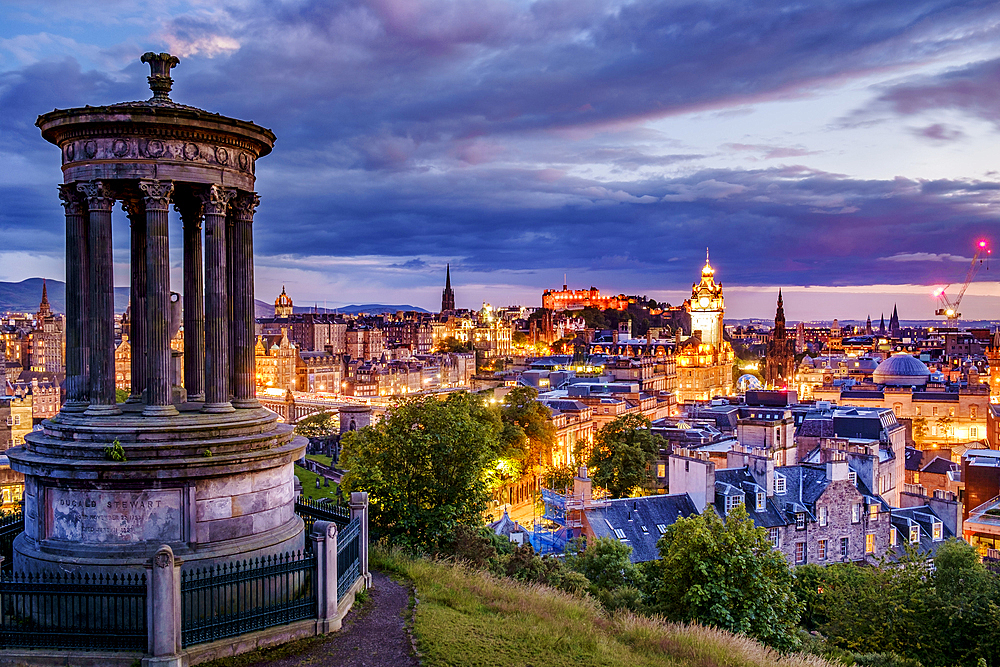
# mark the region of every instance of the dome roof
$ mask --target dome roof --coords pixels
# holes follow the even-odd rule
[[[930,371],[925,364],[918,359],[908,354],[899,354],[882,361],[874,371],[873,380],[877,384],[896,386],[923,386],[928,382]]]

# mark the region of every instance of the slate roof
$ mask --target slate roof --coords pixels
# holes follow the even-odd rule
[[[945,541],[955,535],[929,505],[915,507],[905,508],[894,508],[890,509],[891,529],[897,530],[897,544],[895,556],[901,555],[903,545],[909,543],[909,528],[915,525],[919,527],[919,541],[916,545],[920,553],[930,557],[934,556],[939,546]],[[942,536],[940,540],[934,541],[933,536],[933,524],[936,520],[942,523]]]
[[[758,491],[766,491],[757,484],[753,476],[746,467],[716,470],[716,494],[714,506],[717,514],[721,517],[726,517],[725,504],[725,496],[740,492],[744,493],[744,506],[756,526],[768,528],[787,525],[789,521],[785,518],[780,505],[775,501],[776,497],[766,499],[764,509],[759,512],[756,508],[756,495]]]
[[[834,423],[832,417],[814,417],[807,414],[805,418],[796,430],[795,437],[835,437]]]
[[[923,455],[922,451],[913,447],[907,446],[905,456],[905,469],[909,471],[919,471]]]
[[[669,527],[680,517],[687,517],[698,513],[689,496],[685,494],[660,495],[612,500],[601,507],[592,507],[585,510],[588,523],[596,536],[616,539],[632,547],[631,562],[637,563],[660,559],[656,544],[662,534],[658,526]],[[614,532],[620,529],[626,538],[622,539]]]
[[[951,471],[958,469],[958,466],[949,459],[940,456],[936,456],[926,465],[919,471],[922,473],[944,475]]]

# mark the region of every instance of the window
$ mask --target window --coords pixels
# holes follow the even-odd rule
[[[841,537],[840,540],[840,550],[841,558],[846,560],[849,556],[849,537]]]
[[[689,472],[690,468],[690,463],[689,461],[685,461],[685,472]]]
[[[877,503],[872,503],[869,507],[869,519],[875,522],[878,518],[879,511],[879,507]]]
[[[795,563],[800,564],[805,562],[805,542],[795,542]]]
[[[621,529],[617,529],[617,527],[614,531],[614,532],[616,536],[619,540],[626,540],[625,532]]]
[[[644,525],[642,526],[641,527],[642,532],[644,535],[648,535],[649,533],[649,532],[646,526]]]
[[[865,554],[874,554],[875,550],[875,533],[867,533],[865,540]]]
[[[827,556],[827,540],[823,539],[817,541],[817,556],[818,560],[826,560]]]
[[[14,415],[13,420],[14,418],[14,425],[16,426],[21,424],[21,416],[19,415]]]
[[[657,468],[658,478],[662,478],[666,477],[666,465],[664,464],[658,464]]]
[[[768,538],[770,542],[774,548],[780,548],[780,535],[778,527],[773,527],[768,529]]]
[[[818,507],[818,522],[821,527],[825,527],[828,522],[828,509],[826,506]]]
[[[852,517],[851,519],[852,523],[859,523],[861,519],[862,507],[861,503],[852,504]]]
[[[890,527],[890,536],[889,534],[890,541],[890,547],[896,547],[898,543],[898,535],[897,531],[895,527]]]
[[[849,481],[855,486],[857,486],[857,473],[854,471],[849,471],[848,474]]]
[[[970,418],[974,420],[977,419],[978,415],[978,406],[973,405],[971,406],[970,407]]]
[[[973,438],[977,438],[978,436],[978,431],[977,427],[973,426],[974,427],[970,427],[970,437]]]
[[[943,531],[943,523],[935,521],[932,525],[932,535],[934,541],[939,541],[942,539]]]
[[[732,510],[736,507],[744,504],[744,499],[742,495],[730,495],[726,496],[725,503],[725,510],[727,515]]]
[[[918,525],[914,524],[910,528],[909,540],[911,544],[915,544],[919,542],[920,531]]]
[[[800,512],[801,513],[796,513],[795,517],[796,525],[796,530],[804,530],[806,526],[805,514]]]
[[[932,416],[937,416],[938,414],[938,407],[936,406],[935,405],[932,409]]]
[[[915,415],[917,416],[921,416],[921,406],[917,405],[919,406],[915,406]]]
[[[659,532],[661,535],[665,534],[667,528],[666,525],[662,524],[657,524],[657,528]]]
[[[775,478],[775,493],[780,494],[784,494],[786,490],[786,480],[784,476],[776,473]]]
[[[766,499],[766,495],[763,491],[756,492],[756,511],[764,511],[765,507]]]

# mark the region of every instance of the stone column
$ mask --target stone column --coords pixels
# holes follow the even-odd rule
[[[229,382],[230,366],[228,360],[229,341],[228,282],[226,228],[226,215],[229,203],[236,192],[214,185],[199,196],[203,205],[205,233],[205,402],[202,412],[211,413],[233,412],[234,408],[230,402]]]
[[[146,405],[142,413],[146,416],[165,416],[176,415],[177,411],[172,402],[173,368],[170,344],[170,295],[168,217],[169,205],[174,186],[171,181],[142,181],[138,185],[145,194],[146,222],[146,256],[147,278],[146,312],[147,368]]]
[[[201,402],[205,400],[204,382],[205,368],[204,289],[202,255],[202,204],[200,200],[191,196],[187,196],[174,205],[181,216],[183,224],[184,282],[183,312],[184,320],[184,384],[189,402]]]
[[[254,211],[259,204],[259,195],[251,192],[241,192],[234,201],[231,211],[233,235],[231,241],[233,265],[231,271],[233,282],[232,292],[233,304],[232,334],[233,344],[231,351],[233,358],[233,405],[237,408],[260,408],[256,398],[254,336],[255,319],[252,227]]]
[[[121,410],[116,405],[114,362],[114,298],[111,212],[114,201],[100,180],[77,184],[78,190],[86,196],[88,210],[89,270],[89,368],[90,404],[86,411],[89,416],[119,415]]]
[[[230,391],[229,400],[233,398],[233,388],[235,384],[234,361],[233,351],[235,347],[234,339],[233,314],[234,299],[233,295],[234,283],[233,272],[235,264],[233,258],[233,240],[234,232],[232,215],[226,218],[225,232],[226,246],[226,266],[227,316],[228,327],[227,332],[227,344],[228,348],[227,359],[228,386]]]
[[[74,184],[59,185],[59,195],[64,205],[66,218],[66,293],[65,301],[66,317],[66,376],[67,400],[62,407],[63,412],[84,412],[89,404],[89,348],[88,344],[89,334],[89,243],[85,204]]]
[[[317,560],[317,581],[316,585],[317,601],[317,634],[324,634],[339,630],[342,623],[338,618],[338,543],[337,527],[334,522],[316,521],[312,528],[310,537]]]
[[[146,307],[147,274],[146,221],[146,213],[143,198],[137,194],[124,200],[123,207],[129,219],[131,232],[130,283],[130,355],[131,390],[127,402],[134,404],[144,402],[144,393],[147,383],[147,369],[146,348],[147,344]]]

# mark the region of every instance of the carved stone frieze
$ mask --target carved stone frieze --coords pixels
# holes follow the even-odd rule
[[[70,141],[63,148],[63,165],[85,160],[164,160],[215,165],[251,174],[254,173],[255,159],[250,152],[234,147],[221,146],[212,142],[185,140],[173,140],[139,137],[120,138],[93,138]]]

